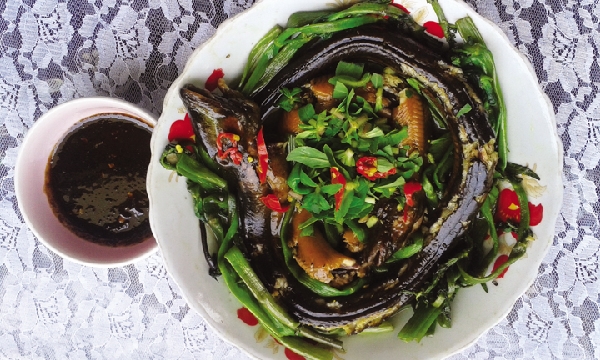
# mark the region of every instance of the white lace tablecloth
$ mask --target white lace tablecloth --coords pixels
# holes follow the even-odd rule
[[[145,359],[149,358],[246,359],[242,352],[226,343],[183,301],[178,288],[168,275],[160,253],[133,265],[109,269],[93,269],[64,260],[39,243],[25,224],[17,206],[14,188],[14,163],[25,133],[46,110],[74,98],[101,95],[125,99],[159,116],[165,92],[182,69],[190,53],[211,35],[223,20],[253,5],[251,0],[51,0],[0,0],[0,358]],[[500,26],[515,46],[531,60],[542,87],[553,103],[564,151],[565,196],[552,247],[540,267],[533,287],[517,301],[508,316],[470,347],[452,359],[600,359],[599,213],[600,153],[598,142],[600,135],[600,7],[595,0],[469,0],[474,9]]]

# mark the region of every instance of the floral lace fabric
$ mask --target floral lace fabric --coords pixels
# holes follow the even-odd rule
[[[139,263],[119,268],[94,269],[63,260],[40,243],[24,223],[17,206],[14,188],[14,163],[25,133],[44,112],[59,104],[78,97],[109,96],[124,99],[158,115],[167,89],[183,68],[192,51],[211,36],[223,20],[253,5],[253,0],[190,0],[170,1],[148,0],[109,0],[103,1],[9,0],[0,3],[0,358],[86,358],[135,359],[156,358],[243,359],[245,354],[223,341],[183,300],[177,286],[167,274],[160,252]],[[532,287],[516,302],[507,318],[484,334],[476,343],[451,359],[600,359],[600,289],[598,259],[600,248],[599,204],[600,162],[600,101],[599,88],[600,8],[595,1],[490,0],[469,2],[477,12],[499,25],[510,40],[532,62],[542,88],[551,100],[557,117],[558,132],[564,148],[564,199],[552,245],[538,272],[538,276]]]

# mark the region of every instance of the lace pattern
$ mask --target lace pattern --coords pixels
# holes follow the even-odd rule
[[[156,358],[245,359],[245,354],[225,342],[183,301],[178,288],[168,276],[160,252],[134,265],[109,269],[93,269],[64,260],[44,247],[25,225],[17,207],[13,179],[17,152],[25,133],[45,111],[74,98],[101,95],[122,98],[158,115],[167,89],[182,70],[191,52],[213,34],[223,20],[253,5],[253,0],[182,0],[178,2],[153,0],[109,0],[101,1],[13,0],[0,3],[0,358],[124,358],[129,359]],[[557,118],[558,132],[564,147],[564,200],[552,245],[531,288],[516,302],[508,316],[472,345],[451,359],[539,359],[600,358],[599,214],[600,152],[600,104],[599,27],[600,7],[594,1],[578,0],[551,1],[545,0],[468,1],[479,13],[499,25],[514,45],[531,61],[544,91],[552,101]]]

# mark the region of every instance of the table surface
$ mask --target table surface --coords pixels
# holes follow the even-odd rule
[[[17,206],[14,187],[14,166],[19,146],[31,125],[47,110],[73,98],[99,96],[122,98],[159,116],[164,95],[194,49],[211,36],[223,20],[252,6],[253,0],[131,0],[66,1],[62,0],[9,0],[0,2],[0,358],[111,358],[138,359],[155,358],[242,359],[247,357],[238,349],[224,342],[185,302],[178,287],[168,275],[160,252],[131,266],[106,269],[89,268],[64,260],[39,242],[25,224]],[[468,1],[477,12],[499,25],[512,43],[532,62],[542,87],[552,103],[557,117],[558,132],[564,147],[564,198],[552,245],[540,268],[534,285],[515,303],[507,318],[484,334],[476,343],[451,359],[600,359],[599,213],[600,151],[597,146],[600,133],[600,54],[600,6],[593,0]]]

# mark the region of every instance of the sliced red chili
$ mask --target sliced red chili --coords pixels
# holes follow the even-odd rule
[[[285,348],[284,353],[288,360],[305,360],[305,357],[302,356],[294,352],[288,348]]]
[[[265,183],[267,177],[268,165],[268,154],[267,147],[264,140],[263,131],[262,126],[258,133],[257,139],[258,155],[258,167],[257,167],[260,183],[263,184]]]
[[[258,320],[247,308],[243,307],[237,310],[237,314],[238,318],[244,322],[246,324],[250,326],[254,326],[258,324]]]
[[[495,216],[497,220],[507,223],[507,222],[520,223],[521,219],[521,212],[517,194],[513,189],[504,188],[499,195],[497,205],[497,210]],[[529,226],[537,226],[543,219],[543,204],[534,205],[530,202],[528,202],[528,207],[530,215],[530,219]]]
[[[403,189],[407,202],[405,203],[409,206],[414,206],[414,202],[413,195],[414,193],[422,190],[422,184],[417,182],[409,182],[405,184],[404,185]]]
[[[274,194],[269,194],[265,196],[260,198],[260,199],[267,207],[273,211],[284,213],[288,211],[289,209],[289,205],[284,206],[283,207],[279,201],[278,197]]]
[[[214,69],[210,76],[207,79],[205,84],[205,88],[210,91],[212,91],[216,89],[218,85],[218,81],[219,79],[224,77],[224,73],[222,68],[217,68],[219,69]]]
[[[390,5],[395,7],[399,9],[408,14],[410,14],[410,12],[407,8],[402,5],[398,3],[392,2]]]
[[[217,146],[218,151],[217,156],[222,159],[229,157],[236,165],[240,165],[243,159],[243,154],[239,151],[238,146],[238,142],[240,139],[239,135],[232,133],[219,133],[216,140]],[[223,149],[226,145],[222,140],[226,139],[230,142],[228,149]]]
[[[377,171],[377,158],[365,156],[358,159],[356,164],[357,172],[367,179],[373,181],[378,179],[385,178],[396,173],[396,168],[393,168],[388,171],[384,173]]]
[[[195,136],[193,126],[191,119],[187,113],[186,113],[183,119],[175,121],[171,126],[169,130],[168,137],[168,142],[190,140],[195,141]]]
[[[423,24],[425,31],[434,36],[438,38],[444,38],[444,32],[442,28],[439,23],[431,21],[428,21]]]
[[[336,184],[341,184],[342,186],[343,187],[334,194],[335,204],[335,210],[339,210],[340,207],[343,199],[344,191],[347,182],[344,176],[339,171],[336,167],[332,167],[330,170],[331,176],[331,183],[335,185]]]
[[[518,198],[516,192],[510,189],[504,189],[499,192],[497,206],[497,210],[495,214],[496,219],[505,223],[510,222],[520,222],[520,208]]]
[[[530,226],[535,226],[542,222],[543,216],[543,206],[541,203],[537,205],[533,205],[532,203],[528,203],[529,210],[530,214]]]
[[[494,272],[501,266],[508,261],[509,257],[508,256],[503,254],[498,257],[494,263],[492,272]],[[508,269],[508,267],[502,271],[498,277],[499,278],[503,278]]]

